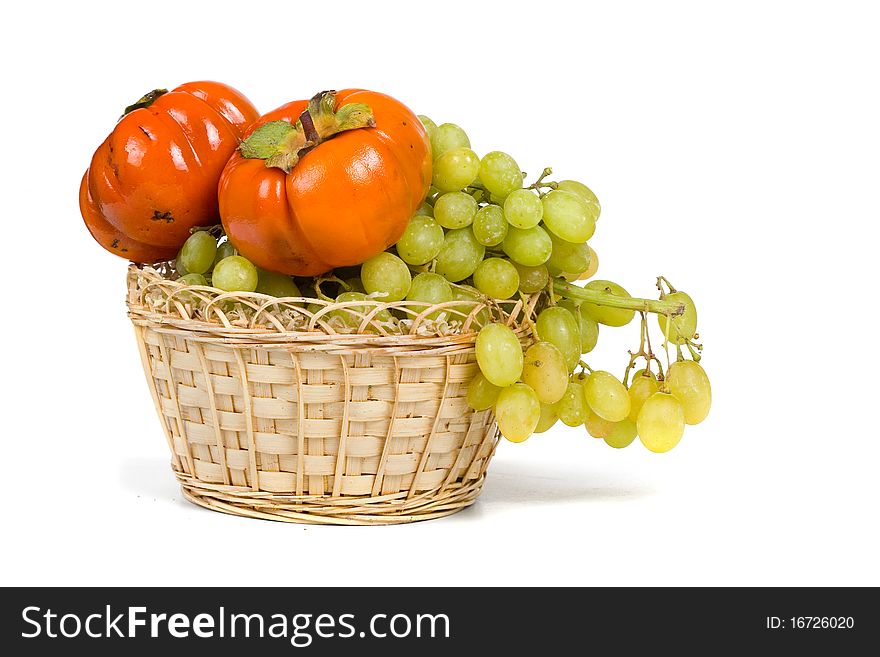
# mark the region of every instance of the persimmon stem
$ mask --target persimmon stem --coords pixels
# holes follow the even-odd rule
[[[149,107],[157,99],[164,94],[168,93],[168,89],[155,89],[142,96],[139,100],[125,108],[122,117],[137,109]]]

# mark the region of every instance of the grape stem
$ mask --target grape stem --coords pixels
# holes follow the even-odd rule
[[[668,317],[675,317],[683,314],[685,308],[683,303],[679,303],[662,300],[655,300],[632,297],[620,297],[602,291],[587,289],[562,281],[556,280],[553,284],[554,291],[564,297],[578,301],[584,301],[607,307],[666,315]]]

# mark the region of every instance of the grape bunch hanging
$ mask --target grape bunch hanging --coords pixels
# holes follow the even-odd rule
[[[488,313],[477,314],[476,355],[480,371],[470,383],[466,402],[477,411],[493,409],[502,436],[518,443],[557,424],[584,426],[588,433],[615,448],[627,447],[637,438],[652,452],[665,452],[678,445],[686,425],[698,424],[707,416],[711,403],[711,385],[700,363],[702,346],[697,343],[697,312],[692,298],[658,277],[659,299],[635,299],[616,282],[594,279],[599,259],[589,244],[602,209],[596,196],[585,184],[573,180],[551,181],[552,169],[546,168],[534,182],[524,187],[524,174],[512,156],[495,150],[480,158],[471,148],[466,131],[451,122],[440,125],[421,115],[434,154],[431,192],[394,246],[355,267],[348,267],[314,279],[298,279],[258,269],[215,230],[196,230],[184,244],[175,263],[182,284],[211,286],[228,291],[254,291],[278,297],[316,296],[330,302],[409,301],[432,305],[455,301],[480,302],[538,295],[529,339],[524,344],[507,324],[491,321]],[[631,353],[622,378],[590,367],[583,357],[597,346],[601,326],[613,328],[629,325],[637,315],[641,321],[639,348]],[[660,355],[652,351],[648,314],[658,316]],[[341,322],[360,323],[344,312],[334,311]],[[376,319],[394,319],[385,309]],[[327,297],[328,282],[335,294]]]

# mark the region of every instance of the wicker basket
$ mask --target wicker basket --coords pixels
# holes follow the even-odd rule
[[[468,382],[475,373],[474,329],[489,312],[511,324],[525,342],[529,331],[518,323],[534,309],[518,301],[504,308],[494,303],[452,302],[428,308],[410,303],[333,304],[313,300],[281,300],[254,293],[222,293],[212,288],[185,288],[167,277],[167,271],[130,266],[128,312],[133,322],[146,376],[172,454],[172,466],[187,499],[212,510],[263,519],[309,523],[370,525],[408,522],[446,516],[475,502],[499,438],[491,411],[473,412],[464,401]]]

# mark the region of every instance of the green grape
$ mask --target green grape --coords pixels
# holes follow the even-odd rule
[[[627,389],[618,379],[608,372],[599,370],[591,373],[584,386],[585,399],[591,410],[601,417],[611,422],[619,422],[629,415],[631,404]]]
[[[661,392],[657,392],[647,399],[642,407],[637,420],[637,431],[643,445],[652,452],[660,453],[669,451],[678,444],[683,434],[685,426],[684,411],[681,404],[677,398],[670,394]]]
[[[470,142],[468,137],[464,130],[455,124],[449,123],[445,123],[435,127],[430,136],[433,160],[437,160],[440,156],[449,151],[458,148],[470,148]]]
[[[429,140],[433,138],[433,135],[436,130],[438,126],[428,117],[424,115],[418,115],[419,120],[420,120],[424,127],[428,136]]]
[[[673,317],[669,331],[669,341],[674,344],[682,344],[695,337],[697,326],[697,311],[694,302],[688,294],[678,291],[665,296],[664,300],[685,305],[683,314]],[[666,335],[667,316],[660,314],[657,318],[661,331]]]
[[[489,323],[490,318],[488,308],[483,305],[482,297],[477,289],[469,285],[460,284],[452,287],[453,293],[453,300],[458,301],[467,301],[471,303],[457,306],[450,309],[450,315],[464,322],[477,305],[484,306],[476,312],[470,326],[471,329],[478,329]]]
[[[585,400],[583,387],[581,383],[570,381],[561,399],[554,405],[554,409],[561,421],[565,424],[573,427],[582,424],[586,421],[588,408]]]
[[[470,227],[447,231],[443,244],[436,260],[435,271],[452,282],[458,282],[472,275],[482,260],[485,254],[485,247],[477,241]]]
[[[533,433],[540,419],[541,413],[540,403],[534,391],[524,383],[515,383],[501,390],[495,405],[495,415],[499,430],[506,439],[512,442],[523,442]]]
[[[432,206],[436,201],[442,193],[439,189],[432,185],[429,188],[428,194],[425,202]]]
[[[614,448],[621,449],[626,447],[632,443],[637,435],[637,427],[635,422],[629,418],[626,418],[614,424],[612,430],[604,437],[605,443]]]
[[[502,249],[512,260],[526,266],[535,267],[545,263],[549,259],[553,247],[551,239],[545,230],[539,226],[528,229],[518,229],[510,226],[507,235],[502,243]]]
[[[178,257],[179,262],[188,273],[195,273],[204,274],[212,268],[217,250],[217,240],[207,231],[200,230],[191,234],[184,243],[180,250]]]
[[[584,310],[571,299],[563,299],[556,304],[566,309],[575,317],[579,327],[579,331],[581,348],[581,354],[589,353],[594,349],[597,343],[599,334],[598,324],[582,311]]]
[[[585,419],[585,426],[589,434],[595,438],[606,438],[612,431],[616,423],[606,420],[593,412],[588,407]]]
[[[633,375],[633,381],[640,376],[644,376],[652,379],[656,381],[657,379],[656,375],[652,371],[642,368],[635,371]]]
[[[569,386],[568,370],[564,359],[560,351],[551,342],[539,341],[528,348],[524,355],[524,364],[521,377],[523,382],[530,386],[536,393],[540,402],[544,404],[554,404],[562,398]]]
[[[553,343],[561,352],[565,360],[569,372],[573,371],[579,361],[581,353],[580,348],[580,339],[578,325],[573,315],[567,309],[557,306],[544,309],[539,315],[536,323],[538,334],[543,340]]]
[[[516,335],[510,327],[499,323],[490,323],[481,329],[476,340],[476,357],[481,371],[490,382],[501,387],[509,386],[519,379],[523,371],[524,359],[522,348]]]
[[[545,265],[539,265],[535,267],[530,267],[522,265],[516,262],[512,262],[518,273],[519,277],[519,290],[524,293],[531,294],[539,292],[545,289],[549,282],[549,274]]]
[[[367,301],[368,303],[356,305],[349,305],[343,308],[334,309],[326,314],[327,318],[338,317],[344,325],[353,328],[359,328],[363,323],[367,316],[372,314],[377,307],[376,303],[370,303],[366,294],[359,292],[344,292],[336,297],[336,303],[346,303],[354,301]],[[370,321],[388,322],[392,321],[393,317],[387,309],[384,308],[373,314]]]
[[[557,189],[549,192],[542,197],[543,211],[543,221],[549,230],[568,242],[577,243],[584,243],[595,233],[595,216],[593,212],[594,208],[590,206],[575,193]]]
[[[219,262],[227,257],[234,255],[238,255],[238,252],[230,241],[227,239],[218,245],[211,269],[213,269]]]
[[[423,215],[417,215],[412,218],[403,234],[397,243],[396,247],[399,257],[405,262],[411,265],[419,266],[427,263],[436,257],[443,245],[444,237],[443,229],[433,218]]]
[[[543,215],[543,206],[540,198],[529,189],[516,189],[505,198],[503,208],[505,220],[515,228],[526,229],[536,226],[541,222]]]
[[[181,260],[179,252],[175,259],[175,270],[180,277],[187,275],[189,273],[183,265]]]
[[[379,301],[388,302],[400,301],[406,297],[411,284],[411,275],[409,269],[404,261],[398,257],[388,252],[383,252],[364,262],[361,269],[361,278],[365,291]]]
[[[434,160],[433,169],[433,183],[441,192],[448,192],[462,190],[473,182],[479,171],[479,158],[475,152],[468,148],[455,148],[444,153],[438,158]]]
[[[508,233],[508,224],[504,217],[502,209],[498,205],[490,204],[479,209],[474,217],[472,225],[472,230],[477,241],[485,246],[496,246],[502,242]]]
[[[555,425],[558,419],[553,406],[548,404],[541,404],[541,414],[537,425],[533,433],[544,433]]]
[[[207,282],[203,274],[196,273],[187,273],[176,280],[183,285],[192,286],[207,286]]]
[[[522,173],[516,161],[509,155],[500,151],[493,151],[488,153],[481,159],[479,173],[482,184],[490,193],[502,198],[522,187]]]
[[[431,217],[435,216],[434,215],[434,209],[432,205],[426,201],[422,203],[416,211],[414,215],[423,215]]]
[[[627,324],[634,318],[634,311],[597,305],[586,301],[580,305],[585,313],[596,322],[610,326],[619,327]],[[618,297],[627,298],[631,296],[624,288],[617,284],[606,280],[595,280],[587,282],[583,288],[607,293]]]
[[[628,391],[628,395],[630,398],[630,412],[628,416],[630,420],[636,421],[643,405],[647,399],[659,390],[659,385],[654,377],[636,374],[633,378]]]
[[[247,259],[239,255],[234,255],[223,259],[215,266],[212,276],[212,282],[213,286],[225,291],[239,291],[252,292],[256,289],[258,282],[258,275],[257,268]]]
[[[301,297],[300,290],[291,277],[283,274],[268,271],[258,268],[258,280],[255,292],[281,298],[286,297]]]
[[[711,388],[709,380],[704,370],[700,364],[691,360],[684,360],[673,363],[669,368],[667,375],[667,381],[670,391],[679,401],[682,405],[686,424],[694,425],[703,421],[708,414],[711,406]]]
[[[549,233],[552,244],[552,252],[547,262],[548,269],[553,275],[557,276],[564,272],[571,274],[579,274],[587,270],[590,264],[590,251],[587,243],[577,244],[565,241],[554,234]]]
[[[601,209],[599,200],[589,187],[577,181],[569,180],[563,180],[558,183],[557,188],[558,189],[575,193],[590,205],[595,206],[595,211],[596,219],[598,219]]]
[[[447,280],[435,273],[423,272],[413,278],[406,298],[410,301],[426,303],[423,309],[419,303],[412,309],[419,314],[429,306],[448,302],[453,300],[453,291]],[[426,315],[430,319],[439,319],[441,314],[449,315],[448,311],[438,310]]]
[[[473,279],[475,287],[484,294],[495,299],[508,299],[517,292],[520,282],[518,272],[512,263],[504,259],[492,257],[480,262],[473,273]]]
[[[437,200],[434,206],[434,217],[438,224],[447,229],[455,229],[467,227],[472,223],[478,207],[477,202],[472,196],[460,191],[444,193]]]
[[[466,397],[466,400],[469,407],[477,411],[483,411],[492,408],[495,404],[499,394],[502,388],[496,386],[489,382],[481,372],[477,372],[469,384]]]

